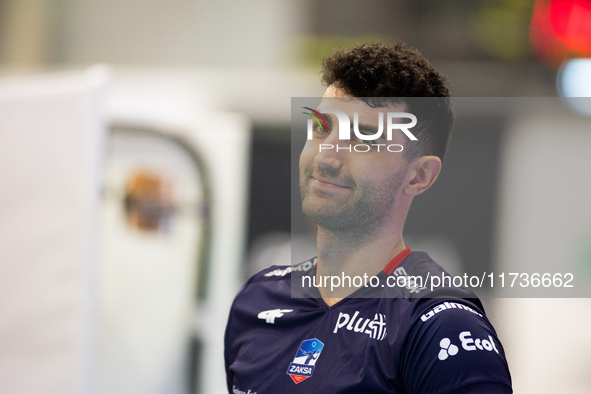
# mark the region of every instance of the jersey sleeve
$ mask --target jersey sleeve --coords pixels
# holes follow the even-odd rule
[[[232,323],[233,317],[233,312],[235,301],[234,301],[231,308],[226,327],[225,331],[224,340],[224,359],[226,375],[226,379],[228,391],[230,394],[232,391],[232,377],[230,369],[231,361],[234,357],[232,346],[231,347],[232,341],[233,327]],[[239,295],[242,290],[238,293]]]
[[[407,389],[407,393],[426,394],[435,393],[440,394],[451,393],[458,394],[481,393],[512,393],[510,373],[502,346],[493,327],[484,316],[474,309],[456,302],[442,302],[420,316],[409,334],[403,353],[400,373]]]
[[[228,392],[233,393],[234,373],[232,370],[232,365],[235,361],[239,349],[238,338],[243,337],[244,332],[248,327],[244,327],[244,319],[239,316],[245,317],[243,312],[245,304],[251,304],[257,301],[247,298],[246,294],[253,283],[259,282],[267,277],[284,277],[291,272],[291,266],[271,266],[250,277],[243,285],[236,295],[232,304],[230,310],[224,336],[224,359]]]
[[[238,292],[231,306],[224,335],[224,360],[226,375],[226,379],[228,391],[230,393],[232,392],[233,374],[230,367],[235,357],[234,337],[237,329],[235,326],[234,321],[236,305],[250,283],[255,279],[256,275],[248,280],[241,288]]]

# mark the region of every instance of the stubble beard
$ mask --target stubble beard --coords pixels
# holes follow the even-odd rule
[[[383,226],[396,202],[396,196],[404,179],[404,171],[399,171],[394,174],[385,182],[378,184],[360,181],[356,183],[350,178],[346,177],[340,181],[350,186],[351,194],[345,199],[326,193],[311,191],[310,183],[313,175],[313,169],[307,168],[300,171],[300,190],[302,201],[302,209],[305,215],[320,227],[336,234],[348,234],[359,239],[369,237],[379,228]]]

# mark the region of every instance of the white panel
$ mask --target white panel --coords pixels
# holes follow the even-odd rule
[[[0,233],[0,392],[21,394],[32,393],[92,393],[92,368],[96,296],[95,291],[96,248],[95,241],[96,212],[99,193],[99,165],[103,139],[103,120],[100,110],[105,74],[104,69],[94,69],[87,72],[38,77],[0,80]]]
[[[506,141],[502,175],[500,217],[498,232],[499,251],[496,264],[499,270],[505,272],[574,273],[575,287],[590,288],[591,276],[591,183],[589,179],[591,164],[591,120],[562,109],[557,98],[537,105],[537,111],[519,117],[511,124]],[[506,350],[516,393],[588,393],[590,385],[588,362],[591,352],[591,338],[588,333],[591,321],[587,311],[591,310],[591,299],[532,299],[501,299],[496,301],[495,309],[499,322],[497,328]]]
[[[202,365],[198,373],[200,377],[199,393],[221,393],[227,391],[223,356],[223,337],[230,306],[241,283],[246,231],[246,215],[248,192],[250,141],[250,124],[244,116],[238,114],[204,109],[209,102],[199,90],[195,80],[183,87],[179,84],[178,73],[159,73],[158,81],[146,73],[120,75],[110,100],[110,111],[115,122],[119,121],[131,126],[158,130],[183,139],[190,148],[201,158],[205,172],[203,183],[210,191],[210,211],[211,231],[206,264],[205,278],[206,286],[205,299],[198,305],[195,320],[195,332],[203,347],[200,357]],[[150,381],[149,369],[144,369],[141,376],[137,375],[136,383]],[[168,86],[173,88],[163,89],[157,87]]]
[[[208,287],[207,298],[197,317],[198,332],[205,344],[203,361],[201,393],[221,393],[226,391],[223,351],[223,338],[230,307],[242,281],[242,272],[246,231],[246,214],[248,190],[250,143],[249,124],[242,116],[221,113],[196,120],[194,131],[189,137],[193,145],[201,150],[206,160],[212,185],[212,241],[208,273]]]
[[[152,394],[186,394],[188,387],[188,372],[189,346],[193,333],[196,289],[200,252],[203,247],[204,208],[203,181],[194,161],[181,145],[163,135],[125,129],[115,129],[109,140],[109,153],[104,175],[104,197],[102,206],[100,291],[101,295],[99,334],[99,393]],[[126,209],[125,199],[130,181],[139,172],[157,178],[167,186],[171,210],[162,211],[156,227],[144,228],[133,224]]]

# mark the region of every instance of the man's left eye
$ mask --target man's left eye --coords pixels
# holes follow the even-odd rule
[[[376,142],[376,140],[374,139],[365,139],[360,137],[356,137],[358,138],[356,139],[362,143],[367,144],[371,144]]]

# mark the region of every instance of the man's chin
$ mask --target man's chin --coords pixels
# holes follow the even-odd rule
[[[330,228],[338,228],[342,227],[347,220],[347,216],[345,212],[343,212],[342,207],[320,207],[316,205],[312,206],[307,206],[304,204],[302,208],[305,215],[311,220],[321,227]]]

